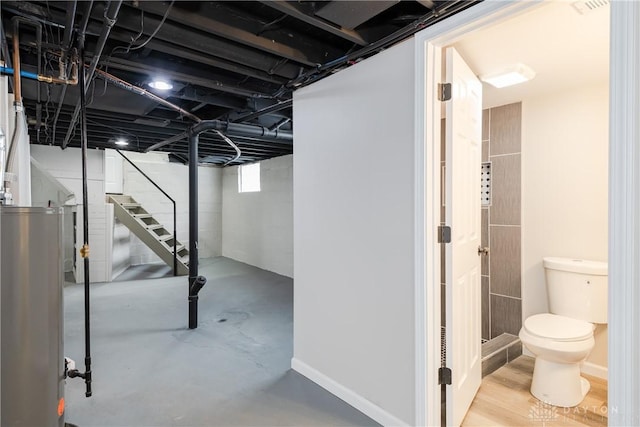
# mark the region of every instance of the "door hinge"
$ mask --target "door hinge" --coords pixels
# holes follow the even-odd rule
[[[452,372],[450,368],[446,367],[441,367],[438,371],[438,384],[441,385],[451,385],[452,383]]]
[[[438,99],[441,101],[447,101],[451,100],[452,96],[452,84],[450,83],[439,83],[438,86]]]
[[[451,241],[451,227],[447,226],[438,226],[438,243],[450,243]]]

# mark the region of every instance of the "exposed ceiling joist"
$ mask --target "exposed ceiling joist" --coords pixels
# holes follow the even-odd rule
[[[319,9],[315,14],[320,17],[348,29],[353,29],[357,27],[375,16],[385,11],[399,2],[400,0],[355,1],[350,1],[336,1],[328,2]]]
[[[356,31],[340,27],[323,20],[313,15],[312,7],[302,2],[294,3],[283,0],[263,0],[262,3],[279,11],[303,22],[356,44],[363,47],[369,43],[361,34]]]
[[[0,19],[3,28],[13,37],[11,18],[20,16],[42,25],[43,40],[38,49],[36,33],[31,26],[20,27],[20,48],[22,70],[47,75],[59,76],[58,59],[65,50],[73,56],[73,41],[78,39],[78,30],[86,25],[86,61],[99,60],[97,72],[103,79],[90,86],[89,104],[86,113],[89,148],[113,148],[116,137],[126,136],[129,141],[126,150],[143,152],[155,147],[184,162],[189,148],[184,134],[195,119],[217,120],[221,131],[240,147],[242,154],[235,164],[293,153],[293,124],[292,92],[352,65],[405,39],[421,29],[473,5],[477,0],[458,0],[306,1],[302,0],[244,1],[125,1],[115,22],[104,20],[105,10],[111,2],[104,0],[85,2],[51,0],[2,0]],[[59,145],[61,135],[70,134],[69,145],[77,148],[80,143],[79,126],[71,126],[73,109],[80,94],[76,86],[48,86],[38,101],[38,82],[24,78],[22,84],[25,109],[32,143]],[[219,134],[208,132],[201,136],[199,161],[222,165],[237,155]],[[148,84],[156,76],[171,80],[173,87],[164,93],[150,88]],[[99,34],[113,23],[101,57]],[[14,46],[3,43],[2,58],[9,60]]]
[[[290,100],[286,100],[266,107],[255,112],[238,117],[231,121],[236,122],[241,122],[250,121],[254,119],[263,115],[279,111],[284,109],[292,107],[294,101]]]
[[[246,107],[246,101],[238,98],[219,94],[206,93],[206,92],[190,85],[188,85],[172,96],[181,99],[196,102],[219,106],[232,109],[241,109]]]
[[[293,34],[289,31],[283,36],[278,37],[278,33],[274,31],[269,32],[270,38],[259,36],[243,28],[228,24],[234,20],[234,16],[226,11],[224,5],[207,2],[197,2],[198,9],[192,12],[182,9],[179,3],[174,5],[170,14],[171,19],[182,24],[188,23],[192,27],[241,44],[309,66],[314,66],[325,62],[336,57],[342,56],[343,52],[322,43],[316,43],[314,47],[308,40],[305,44],[302,34]],[[153,2],[139,2],[140,9],[157,14],[162,14],[169,5]],[[279,40],[288,39],[286,45]],[[242,21],[240,21],[237,25],[241,25]]]
[[[155,28],[160,28],[153,38],[159,40],[243,65],[262,70],[270,74],[275,74],[290,78],[299,72],[299,67],[293,64],[282,63],[277,55],[271,55],[224,39],[198,30],[187,31],[181,26],[167,20],[160,26],[161,19],[145,14],[142,20],[139,10],[129,7],[124,7],[118,19],[118,27],[137,33],[144,27],[144,35],[143,40],[147,38]],[[95,7],[91,17],[97,20],[101,19],[103,12],[100,7]]]
[[[274,98],[270,93],[253,90],[247,87],[243,88],[234,83],[215,80],[208,78],[206,73],[199,70],[191,69],[183,69],[187,67],[179,67],[184,72],[169,70],[163,70],[162,75],[173,80],[185,83],[191,83],[203,87],[225,93],[232,94],[248,98]],[[109,67],[147,75],[150,78],[155,75],[159,75],[159,68],[155,65],[153,65],[153,61],[149,64],[127,60],[119,58],[110,58]]]

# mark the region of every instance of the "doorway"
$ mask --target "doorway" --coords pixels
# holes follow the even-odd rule
[[[522,199],[521,211],[515,215],[516,223],[492,224],[496,226],[522,227],[522,255],[514,257],[520,262],[519,272],[492,271],[505,276],[510,276],[508,293],[489,291],[490,300],[499,301],[494,305],[493,313],[502,314],[509,313],[514,320],[510,326],[516,334],[522,320],[532,314],[548,311],[544,283],[544,274],[541,264],[541,257],[564,251],[563,255],[588,259],[607,259],[607,219],[606,215],[607,195],[607,144],[603,142],[607,140],[608,92],[608,73],[599,90],[594,88],[591,101],[584,99],[581,105],[570,104],[569,100],[572,96],[577,100],[580,94],[589,95],[580,90],[580,85],[586,85],[591,72],[597,72],[596,67],[584,67],[585,72],[577,74],[572,80],[567,80],[567,75],[562,75],[563,80],[556,78],[559,88],[544,87],[538,90],[538,97],[531,102],[532,96],[527,96],[522,86],[509,92],[488,89],[482,106],[486,110],[511,105],[527,100],[523,109],[523,130],[526,134],[522,151],[522,174],[529,174],[523,178]],[[541,221],[556,226],[562,222],[557,218],[549,219],[549,215],[563,217],[550,208],[549,197],[554,197],[551,205],[555,206],[562,203],[562,199],[557,200],[560,188],[570,184],[575,189],[580,187],[571,182],[574,177],[567,177],[569,169],[557,164],[572,156],[580,161],[590,161],[582,157],[580,145],[557,145],[555,153],[551,146],[552,140],[572,140],[572,134],[553,135],[553,127],[562,124],[562,118],[566,118],[567,111],[572,110],[579,116],[584,112],[585,102],[595,101],[596,98],[602,101],[598,116],[604,120],[604,125],[597,131],[601,137],[599,151],[600,160],[599,170],[604,163],[604,173],[597,172],[597,176],[605,178],[596,182],[594,204],[589,209],[602,209],[593,220],[597,225],[596,237],[592,237],[593,244],[580,244],[564,246],[557,241],[545,246],[543,238],[537,239],[531,233],[545,234],[533,228],[531,218],[538,216]],[[439,75],[441,65],[437,57],[439,50],[447,46],[455,46],[476,73],[481,75],[490,71],[482,68],[493,62],[493,66],[503,66],[498,57],[500,53],[506,51],[516,54],[525,53],[534,48],[518,43],[518,48],[511,51],[502,43],[493,42],[493,51],[479,49],[484,36],[495,28],[512,25],[524,29],[517,19],[543,11],[545,8],[565,6],[571,8],[565,12],[575,14],[575,18],[583,20],[578,24],[594,33],[591,21],[596,21],[598,10],[589,15],[582,14],[569,3],[562,4],[524,5],[510,5],[504,8],[496,7],[489,26],[489,19],[485,17],[476,21],[473,28],[466,28],[464,32],[453,24],[449,28],[434,34],[447,34],[447,40],[438,40],[439,43],[426,43],[425,52],[428,59],[436,59],[426,72],[429,81],[429,76]],[[558,191],[551,191],[546,196],[543,190],[532,191],[525,186],[536,167],[539,174],[550,174],[556,180]],[[548,68],[539,68],[537,78],[544,77],[556,67],[557,72],[569,72],[568,67],[562,66],[562,58],[554,58],[555,62]],[[430,118],[437,108],[427,105],[427,119],[426,128],[433,126],[434,141],[441,134],[440,124]],[[596,358],[604,356],[605,367],[607,348],[606,331],[595,338],[600,342],[600,350]],[[608,15],[604,20],[607,24],[603,31],[606,37],[596,40],[584,40],[592,48],[600,42],[608,48]],[[574,43],[572,30],[568,29],[564,35],[565,43]],[[553,50],[547,45],[539,48],[545,56],[551,55]],[[551,94],[558,94],[554,104],[551,96],[546,98],[541,94],[548,89]],[[514,309],[500,308],[500,299],[512,304]],[[558,11],[553,11],[559,20],[566,22],[568,15],[558,15]],[[567,223],[566,227],[575,231],[581,228],[577,225]],[[536,129],[536,122],[539,126],[546,120],[550,120],[548,128],[542,126]],[[605,74],[608,70],[608,51],[604,62]],[[539,139],[539,145],[533,150],[531,141]],[[539,32],[549,32],[549,26],[535,30]],[[606,377],[606,368],[595,373]],[[592,125],[597,118],[590,116],[589,125]],[[504,33],[513,38],[515,33],[512,31]],[[578,214],[579,220],[591,221]],[[511,155],[519,153],[515,152],[499,153]],[[495,263],[498,268],[505,263]],[[568,207],[566,212],[571,213],[572,208]],[[512,266],[518,262],[511,262],[508,266]],[[604,201],[598,198],[604,194]],[[474,22],[467,17],[466,22]],[[472,32],[474,37],[466,37]],[[574,139],[582,139],[577,134]],[[575,59],[572,53],[568,58]],[[597,366],[589,368],[599,370]],[[584,115],[580,120],[584,123]],[[428,36],[423,40],[430,40]],[[559,131],[563,131],[561,125]]]

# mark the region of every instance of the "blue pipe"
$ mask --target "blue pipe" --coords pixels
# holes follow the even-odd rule
[[[38,74],[25,71],[21,70],[20,75],[23,77],[35,80],[38,80]],[[0,66],[0,73],[8,75],[14,75],[14,69],[8,67]]]

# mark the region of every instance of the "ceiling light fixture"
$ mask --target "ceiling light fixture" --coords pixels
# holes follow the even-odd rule
[[[151,87],[151,88],[159,90],[169,90],[173,88],[173,86],[170,82],[163,80],[154,80],[147,84]]]
[[[531,68],[524,64],[518,63],[518,64],[508,67],[499,72],[480,76],[480,80],[489,84],[497,88],[501,88],[510,86],[528,81],[534,78],[536,74]]]
[[[128,142],[124,139],[122,138],[116,139],[114,143],[119,146],[124,146],[128,145]]]

